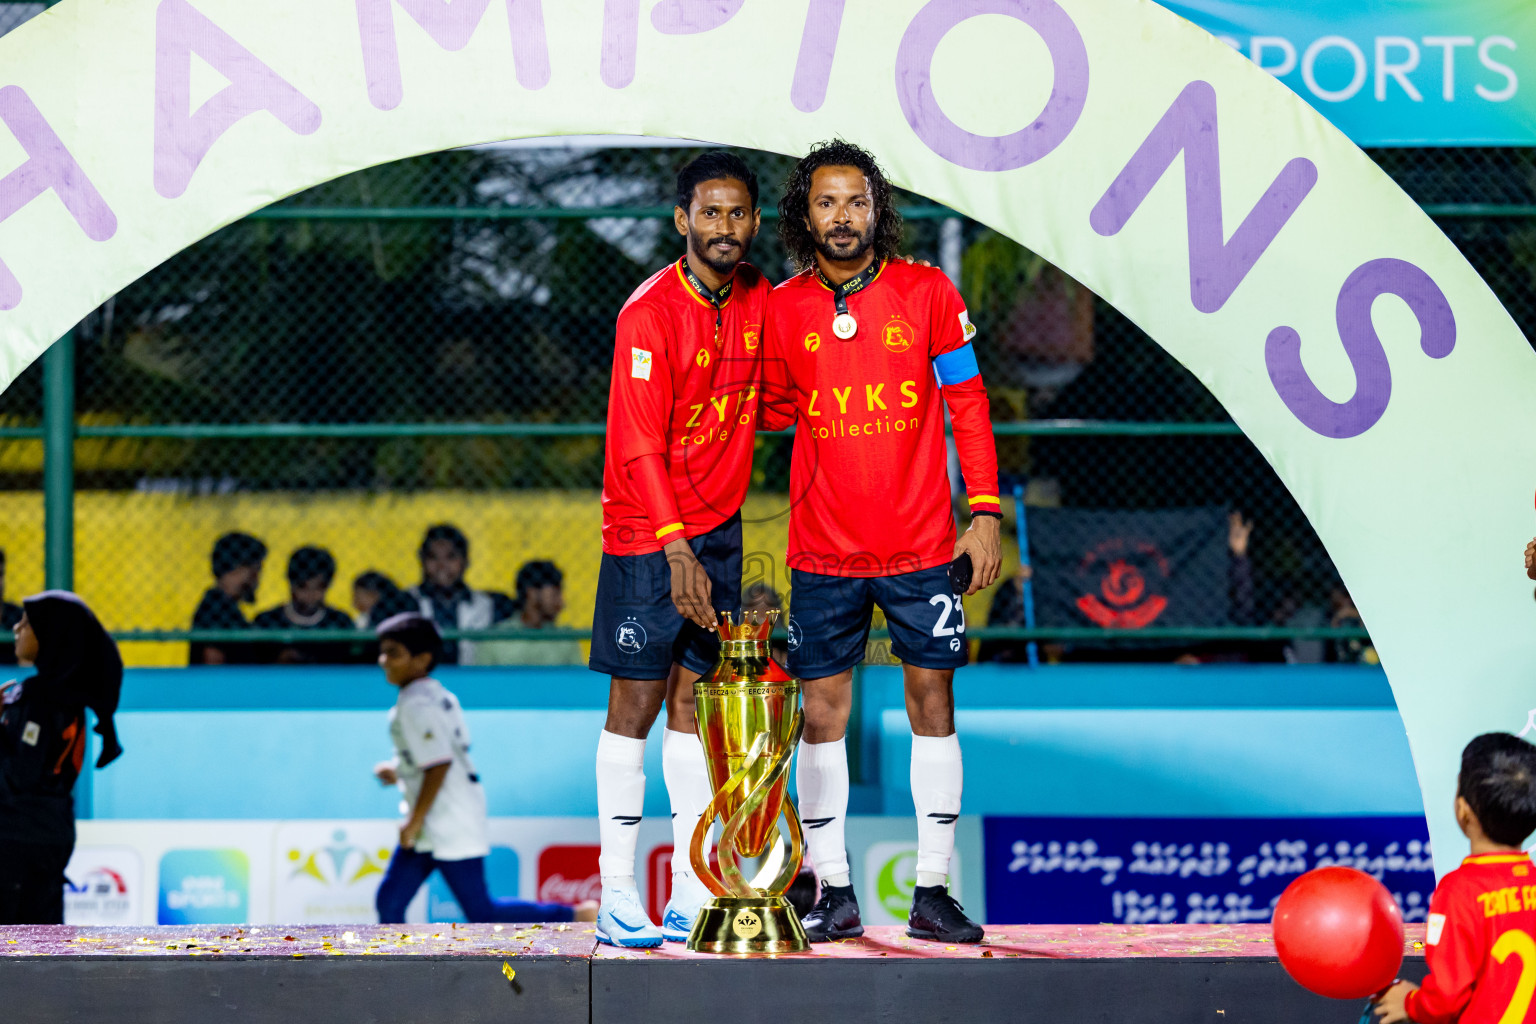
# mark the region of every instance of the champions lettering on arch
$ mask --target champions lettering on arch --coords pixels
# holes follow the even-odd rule
[[[896,87],[903,113],[916,136],[936,154],[964,168],[993,172],[1016,170],[1047,157],[1067,139],[1081,118],[1091,81],[1084,39],[1068,13],[1052,0],[933,0],[910,21],[896,56]],[[1179,94],[1087,216],[1093,230],[1106,237],[1119,233],[1177,158],[1183,156],[1191,304],[1203,314],[1220,310],[1304,202],[1317,181],[1317,167],[1303,156],[1289,161],[1228,237],[1223,223],[1217,93],[1209,83],[1194,80]],[[182,195],[206,154],[236,122],[265,112],[299,135],[315,133],[322,121],[320,108],[187,0],[163,0],[156,8],[154,185],[167,199]],[[1289,325],[1274,325],[1264,343],[1264,362],[1274,390],[1296,419],[1323,436],[1346,439],[1368,431],[1385,412],[1391,397],[1391,364],[1372,320],[1371,305],[1382,295],[1398,296],[1418,319],[1423,353],[1438,360],[1450,354],[1456,343],[1456,319],[1442,290],[1426,272],[1406,260],[1387,257],[1364,262],[1342,281],[1335,300],[1337,331],[1358,383],[1352,398],[1334,402],[1315,385],[1301,362],[1302,337]],[[929,82],[931,61],[945,35],[965,20],[987,13],[1015,18],[1037,32],[1050,51],[1055,78],[1049,99],[1034,121],[1008,136],[977,136],[957,126],[939,106]],[[89,238],[106,242],[117,232],[114,212],[21,88],[0,89],[0,117],[29,159],[0,181],[0,221],[52,189]],[[368,98],[379,110],[395,110],[404,96],[395,25],[397,6],[442,49],[453,51],[466,46],[485,16],[491,0],[356,0],[358,41]],[[796,108],[811,113],[823,104],[845,12],[845,0],[811,0],[790,92]],[[542,0],[504,0],[516,80],[531,91],[545,88],[552,74]],[[601,78],[610,88],[625,89],[634,80],[641,0],[604,0]],[[653,7],[650,22],[662,34],[691,34],[719,28],[737,15],[746,0],[700,5],[670,0]],[[193,53],[227,77],[230,84],[197,110],[189,111],[189,79]],[[23,283],[0,261],[0,311],[21,303]]]
[[[1005,0],[934,0],[909,25],[898,56],[898,93],[909,124],[924,143],[951,162],[980,171],[1009,172],[1044,158],[1066,140],[1081,116],[1089,87],[1089,65],[1084,42],[1070,16],[1052,0],[1041,0],[1025,5]],[[1216,90],[1208,83],[1194,80],[1177,97],[1088,215],[1093,230],[1106,237],[1119,233],[1179,155],[1184,165],[1191,304],[1203,314],[1219,311],[1295,213],[1317,182],[1317,166],[1302,156],[1289,161],[1228,238],[1223,225]],[[1266,368],[1276,393],[1296,418],[1317,434],[1342,439],[1365,433],[1384,415],[1391,395],[1391,366],[1371,317],[1373,301],[1386,294],[1402,298],[1419,322],[1423,352],[1434,359],[1448,356],[1456,344],[1456,321],[1443,291],[1427,273],[1407,261],[1385,257],[1362,264],[1342,282],[1336,301],[1337,333],[1358,379],[1355,394],[1343,403],[1331,400],[1312,382],[1301,362],[1299,333],[1282,324],[1269,331],[1264,350]],[[991,138],[974,135],[954,124],[935,102],[928,68],[943,36],[962,21],[983,14],[1004,14],[1024,22],[1037,32],[1050,50],[1056,80],[1044,109],[1034,122],[1010,136]]]

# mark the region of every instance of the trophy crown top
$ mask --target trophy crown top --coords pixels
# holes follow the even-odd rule
[[[718,630],[721,640],[766,640],[770,635],[774,624],[779,614],[777,610],[742,612],[740,623],[736,623],[731,612],[722,612]]]

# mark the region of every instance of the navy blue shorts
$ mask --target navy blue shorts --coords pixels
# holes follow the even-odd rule
[[[843,577],[791,569],[788,671],[797,678],[818,680],[850,669],[864,660],[874,607],[878,605],[888,620],[892,654],[904,663],[927,669],[954,669],[967,663],[968,655],[962,599],[953,594],[946,565],[884,577]]]
[[[597,592],[589,667],[597,672],[621,678],[644,680],[667,679],[674,661],[701,675],[710,671],[716,663],[719,647],[718,635],[686,620],[671,601],[671,569],[663,551],[638,555],[602,554]],[[739,611],[742,568],[742,526],[739,512],[714,529],[688,541],[710,579],[712,604],[717,612]]]

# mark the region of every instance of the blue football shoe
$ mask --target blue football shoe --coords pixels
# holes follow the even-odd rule
[[[601,942],[627,948],[644,948],[661,946],[662,933],[649,918],[643,907],[637,890],[633,888],[612,888],[604,887],[596,925],[596,937]]]
[[[691,874],[679,873],[674,878],[672,895],[665,909],[662,928],[664,940],[671,942],[687,942],[698,914],[711,897],[709,890]]]

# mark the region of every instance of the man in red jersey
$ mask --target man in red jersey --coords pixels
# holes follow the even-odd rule
[[[649,278],[627,301],[618,318],[610,394],[603,496],[603,546],[589,667],[611,677],[607,720],[597,750],[597,788],[600,823],[602,894],[597,930],[598,940],[625,946],[657,946],[664,938],[684,942],[709,891],[691,873],[687,848],[696,822],[712,795],[694,721],[693,682],[715,664],[717,612],[739,608],[742,564],[741,505],[748,486],[756,427],[761,335],[769,287],[756,269],[743,262],[760,224],[757,178],[740,158],[714,150],[691,162],[679,173],[674,225],[687,239],[687,255]],[[673,890],[660,931],[646,916],[634,878],[636,837],[644,802],[643,746],[664,700],[669,710],[663,742],[663,772],[673,812]]]
[[[868,152],[838,140],[816,147],[791,173],[780,207],[780,236],[802,273],[775,289],[768,303],[764,369],[764,426],[797,425],[791,472],[789,670],[804,681],[805,734],[798,753],[797,784],[808,849],[821,879],[820,898],[803,922],[813,942],[863,934],[843,840],[849,781],[844,741],[850,711],[852,668],[862,660],[874,605],[886,613],[893,652],[903,663],[907,706],[913,733],[911,776],[919,830],[918,879],[907,934],[947,942],[980,942],[982,934],[947,891],[962,785],[961,755],[953,718],[952,671],[968,660],[963,607],[948,572],[951,561],[967,555],[973,568],[966,594],[993,583],[1000,567],[1000,521],[996,461],[987,398],[970,342],[974,332],[957,290],[941,271],[894,261],[902,230],[888,183]],[[944,405],[948,406],[972,515],[971,526],[957,543],[946,466]]]
[[[1458,824],[1470,841],[1470,856],[1441,880],[1430,900],[1424,949],[1429,972],[1420,986],[1399,980],[1381,997],[1375,1010],[1383,1024],[1409,1020],[1421,1024],[1504,1024],[1536,1020],[1531,1001],[1536,991],[1536,867],[1521,846],[1536,828],[1536,747],[1506,732],[1478,735],[1463,751],[1455,808]]]

